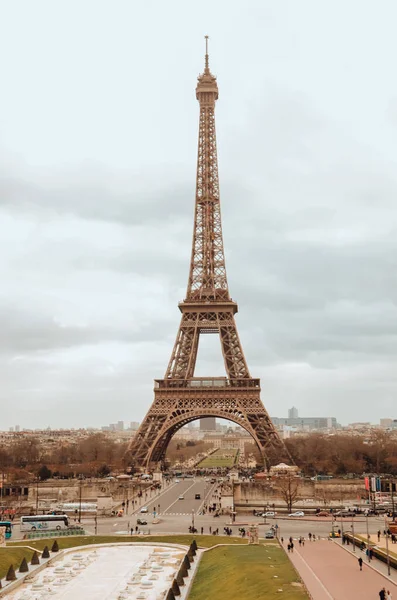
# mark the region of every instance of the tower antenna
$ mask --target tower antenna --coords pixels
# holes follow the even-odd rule
[[[205,37],[206,50],[205,59],[205,72],[208,72],[209,70],[209,64],[208,47],[208,41],[209,37],[207,34]]]

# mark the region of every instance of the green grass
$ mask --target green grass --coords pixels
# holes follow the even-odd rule
[[[236,461],[238,453],[238,449],[218,449],[211,455],[207,457],[200,462],[197,468],[213,468],[220,467],[229,468],[233,467]]]
[[[119,536],[74,536],[57,538],[58,545],[61,550],[78,546],[94,544],[111,543],[144,542],[150,543],[161,542],[188,545],[195,539],[199,547],[208,548],[222,543],[233,544],[242,544],[247,545],[247,540],[225,536],[203,535],[185,535],[163,536],[159,535],[153,536]],[[51,547],[54,540],[52,539],[26,540],[15,542],[9,542],[6,548],[15,548],[19,546],[28,546],[42,551],[46,545]]]
[[[0,579],[4,578],[11,564],[14,566],[15,572],[19,567],[24,557],[25,557],[29,564],[33,554],[33,551],[25,548],[11,547],[0,548]]]
[[[283,590],[282,597],[286,597],[290,600],[307,600],[308,596],[297,577],[296,573],[283,550],[277,544],[237,547],[226,547],[216,548],[203,554],[188,600],[200,600],[213,598],[217,600],[257,600],[261,599],[272,600],[281,597],[279,589]]]

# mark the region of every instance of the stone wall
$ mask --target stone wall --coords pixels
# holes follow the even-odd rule
[[[312,501],[315,506],[332,503],[344,505],[345,503],[352,504],[357,503],[366,498],[366,494],[363,480],[355,479],[357,480],[334,479],[327,481],[312,481],[308,479],[300,480],[298,495],[298,503]],[[234,485],[234,501],[236,505],[259,506],[276,503],[285,504],[280,495],[277,489],[277,481],[276,478],[270,481],[239,482]]]

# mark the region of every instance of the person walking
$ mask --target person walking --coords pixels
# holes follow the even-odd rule
[[[281,543],[283,544],[284,543],[284,539],[282,536],[281,538]]]
[[[363,561],[362,557],[361,556],[358,558],[359,568],[360,566],[360,571],[362,571]]]
[[[388,600],[392,600],[392,595],[390,591],[388,590],[387,589],[386,599]]]
[[[293,552],[294,546],[293,541],[290,545],[291,551],[292,552]]]
[[[379,596],[380,600],[386,600],[386,589],[384,588],[382,588],[379,593]]]
[[[379,529],[377,533],[378,541],[379,542],[380,542],[381,532]]]
[[[309,536],[309,541],[311,541],[312,537],[312,535],[309,531],[308,538]]]
[[[287,549],[289,553],[291,549],[291,545],[289,544],[288,543],[287,548]]]

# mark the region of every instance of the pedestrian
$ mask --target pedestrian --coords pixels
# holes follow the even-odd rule
[[[292,544],[293,540],[292,535],[289,539],[290,544]]]
[[[201,535],[203,535],[204,529],[205,528],[201,527]]]
[[[294,545],[292,542],[290,546],[291,548],[291,552],[293,552],[294,546]]]
[[[211,526],[209,526],[209,532],[211,535],[212,530]]]
[[[312,539],[312,535],[309,531],[308,538],[309,536],[309,538],[310,543]]]
[[[314,533],[312,537],[313,537],[313,542],[317,541],[316,540],[316,536]]]
[[[379,593],[380,600],[386,600],[386,589],[384,588],[382,588]]]
[[[287,547],[288,552],[290,552],[291,546],[292,545],[288,544]]]
[[[282,536],[281,538],[281,543],[283,544],[284,543],[284,539]]]
[[[359,568],[360,566],[360,571],[362,571],[363,561],[362,557],[361,556],[358,558]]]
[[[388,600],[392,600],[392,595],[390,591],[388,590],[386,595],[386,599]]]
[[[302,538],[300,537],[298,541],[299,545],[300,547],[302,543]]]
[[[302,538],[302,546],[304,547],[305,542],[305,538]]]
[[[379,529],[377,533],[378,541],[379,542],[380,542],[381,532]]]

